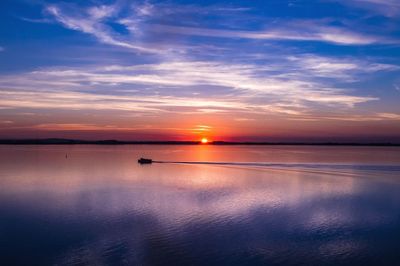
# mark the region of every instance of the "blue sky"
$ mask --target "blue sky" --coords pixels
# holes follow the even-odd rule
[[[349,140],[400,141],[400,2],[393,0],[347,0],[181,1],[75,1],[7,0],[0,3],[0,129],[0,137],[61,137],[143,139],[193,139],[204,135],[214,139],[251,140]]]

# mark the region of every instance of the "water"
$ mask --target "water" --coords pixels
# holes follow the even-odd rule
[[[391,147],[249,146],[103,146],[0,146],[0,265],[398,265],[400,257],[400,148]],[[137,165],[136,161],[140,156],[167,161],[223,162],[225,164],[168,164]]]

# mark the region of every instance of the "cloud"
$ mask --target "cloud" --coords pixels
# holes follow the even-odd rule
[[[400,71],[400,66],[398,65],[379,63],[366,61],[354,58],[327,57],[310,54],[304,54],[302,55],[291,55],[287,57],[287,60],[292,63],[287,65],[294,70],[297,70],[302,76],[306,71],[311,75],[319,77],[339,79],[342,81],[350,82],[355,81],[360,77],[364,77],[365,74],[369,74],[379,72]]]
[[[114,131],[112,132],[119,131],[139,131],[149,129],[149,128],[142,125],[137,126],[133,127],[124,127],[113,125],[105,125],[81,123],[46,123],[42,124],[38,124],[34,126],[30,127],[31,128],[42,130],[55,131]]]
[[[289,24],[295,25],[297,26],[290,26],[286,25],[259,31],[250,31],[232,30],[208,28],[192,27],[154,24],[149,30],[161,33],[165,33],[186,35],[221,38],[244,39],[288,41],[306,41],[323,42],[340,45],[367,45],[379,43],[393,43],[393,41],[381,37],[368,35],[352,31],[344,28],[329,26],[321,26],[309,21],[301,23],[294,21]],[[129,21],[125,19],[124,23],[129,27],[130,25]]]
[[[304,121],[400,121],[400,114],[387,112],[365,113],[361,114],[357,104],[378,100],[377,97],[366,95],[352,95],[352,89],[337,88],[318,78],[342,79],[346,72],[354,73],[371,73],[377,71],[391,71],[398,67],[347,58],[331,58],[305,54],[294,57],[285,57],[265,68],[256,64],[237,64],[215,61],[170,61],[150,64],[130,65],[108,65],[93,67],[53,68],[43,69],[16,75],[2,75],[0,81],[0,108],[15,110],[12,112],[34,112],[38,110],[50,110],[110,111],[121,116],[133,114],[137,117],[153,116],[158,117],[166,117],[170,114],[188,115],[213,113],[234,119],[238,122],[250,122],[266,116],[277,116],[281,119]],[[106,125],[89,124],[72,124],[47,123],[36,126],[42,130],[96,130]],[[199,124],[191,128],[191,132],[205,132],[213,129],[209,126]],[[136,129],[128,127],[120,127],[127,131]],[[350,76],[346,76],[348,81],[354,81]],[[115,130],[111,126],[103,130]],[[138,125],[138,130],[144,128]]]
[[[253,121],[256,119],[250,118],[244,118],[241,117],[233,119],[236,121],[243,122],[249,121]]]
[[[160,51],[131,42],[120,40],[110,27],[103,23],[105,19],[112,17],[118,12],[118,7],[117,5],[93,7],[87,9],[74,7],[71,12],[67,12],[60,7],[55,5],[46,6],[46,11],[50,14],[60,23],[67,28],[89,34],[97,38],[100,42],[121,47],[132,49],[140,52],[157,53]]]
[[[20,77],[15,85],[21,85],[26,84],[35,85],[39,88],[46,86],[69,86],[76,89],[93,83],[93,87],[123,85],[136,85],[129,88],[138,90],[144,86],[152,86],[152,87],[169,89],[159,93],[168,95],[173,92],[178,96],[188,90],[194,90],[202,86],[228,88],[228,92],[240,95],[263,97],[282,102],[313,102],[321,104],[352,106],[358,103],[374,100],[373,97],[348,96],[340,89],[328,87],[316,82],[301,79],[261,76],[262,73],[257,65],[229,65],[219,62],[192,62],[180,61],[155,64],[128,66],[113,66],[91,69],[78,69],[35,71],[26,76],[27,80]],[[217,97],[212,94],[208,97]]]
[[[19,19],[20,19],[27,22],[36,23],[51,23],[52,21],[52,20],[45,18],[35,18],[21,17],[20,15]]]
[[[377,112],[379,113],[365,114],[359,115],[357,114],[339,115],[321,116],[314,116],[313,119],[318,120],[327,120],[348,121],[360,122],[379,121],[400,121],[400,114],[392,113],[381,113]]]
[[[0,46],[0,52],[1,52],[5,50],[4,47]]]
[[[131,65],[127,66],[113,65],[79,68],[56,68],[44,69],[13,76],[2,76],[0,86],[3,91],[0,107],[8,108],[80,109],[134,111],[146,113],[169,112],[178,112],[182,114],[219,112],[224,113],[230,112],[260,114],[274,114],[290,116],[309,114],[318,109],[325,108],[343,109],[352,108],[357,104],[379,99],[372,96],[359,96],[351,95],[351,90],[336,87],[315,79],[310,79],[309,71],[322,71],[324,75],[335,76],[335,71],[341,72],[350,68],[354,70],[359,65],[327,63],[328,59],[316,58],[309,55],[304,57],[325,62],[325,70],[316,70],[305,64],[304,69],[290,68],[294,61],[300,58],[292,59],[283,64],[281,60],[275,64],[271,71],[256,64],[229,64],[224,62],[202,61],[170,61],[151,64]]]
[[[338,2],[340,2],[345,5],[359,8],[370,11],[372,13],[382,15],[388,17],[392,17],[399,16],[400,14],[400,2],[397,0],[341,0]]]
[[[131,7],[121,6],[119,4],[82,7],[71,5],[48,5],[45,9],[55,20],[66,28],[92,35],[101,42],[107,44],[134,50],[140,52],[158,54],[164,54],[169,51],[166,47],[175,47],[175,36],[198,36],[210,38],[220,38],[281,41],[322,42],[337,45],[364,45],[397,43],[397,41],[380,36],[368,34],[350,29],[344,26],[333,25],[323,20],[305,20],[293,19],[289,21],[275,20],[264,21],[264,27],[259,20],[257,28],[264,28],[260,30],[233,29],[225,22],[228,16],[230,21],[241,21],[243,14],[248,9],[237,7],[222,7],[210,6],[209,8],[191,5],[152,4],[146,2],[142,4],[135,4]],[[211,14],[217,18],[212,27],[206,25],[208,20],[201,18],[207,16]],[[110,22],[126,30],[127,34],[122,34],[110,26]],[[163,50],[159,48],[161,37],[169,41],[164,44]],[[184,16],[194,18],[179,21],[172,19]]]
[[[145,97],[129,96],[101,95],[91,93],[79,92],[40,91],[23,91],[19,92],[2,90],[1,95],[0,106],[6,108],[21,109],[19,108],[36,109],[69,110],[112,110],[130,112],[134,112],[137,114],[159,114],[165,112],[178,112],[177,108],[186,108],[187,113],[196,112],[198,108],[211,108],[226,109],[230,111],[246,110],[246,107],[238,102],[227,100],[223,101],[206,99],[190,99],[182,97],[162,96],[149,96]]]

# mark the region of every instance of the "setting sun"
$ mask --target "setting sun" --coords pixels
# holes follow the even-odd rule
[[[208,143],[208,139],[206,138],[202,138],[201,141],[202,144],[207,144]]]

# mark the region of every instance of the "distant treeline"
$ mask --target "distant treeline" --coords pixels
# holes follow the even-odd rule
[[[48,139],[6,139],[0,140],[0,145],[69,145],[80,145],[84,144],[101,145],[201,145],[205,145],[198,141],[130,141],[108,140],[84,140],[66,139],[50,138]],[[310,145],[333,146],[400,146],[400,143],[373,143],[341,142],[235,142],[219,141],[215,141],[207,144],[208,145]]]

